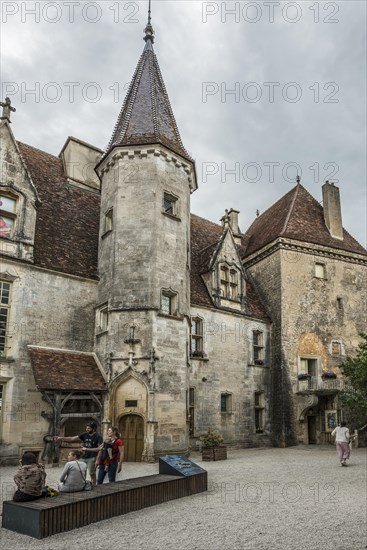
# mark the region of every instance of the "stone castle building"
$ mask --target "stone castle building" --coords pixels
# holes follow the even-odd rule
[[[59,461],[59,448],[47,439],[47,435],[81,433],[87,420],[96,419],[104,432],[111,424],[119,427],[124,440],[127,461],[151,460],[163,453],[187,453],[209,429],[222,434],[226,443],[239,447],[329,442],[332,425],[342,417],[337,395],[345,382],[338,365],[357,348],[358,334],[366,328],[367,251],[342,228],[339,188],[327,182],[323,185],[323,207],[299,183],[253,222],[246,232],[239,231],[237,210],[229,209],[218,225],[190,213],[190,195],[197,190],[196,164],[183,146],[153,48],[153,30],[149,21],[145,31],[145,45],[106,152],[70,136],[58,157],[16,141],[10,126],[11,104],[4,101],[1,121],[0,286],[0,389],[1,393],[0,462],[16,461],[24,450],[38,451],[45,460]]]

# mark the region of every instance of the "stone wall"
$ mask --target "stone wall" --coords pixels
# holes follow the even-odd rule
[[[272,354],[271,359],[272,363],[270,403],[271,415],[271,427],[272,441],[275,446],[293,445],[296,441],[294,420],[294,406],[292,396],[290,374],[287,359],[284,353],[282,342],[283,325],[284,321],[282,312],[283,300],[282,289],[283,291],[282,251],[278,250],[261,258],[248,268],[248,275],[251,279],[263,303],[267,309],[272,322],[271,343]]]
[[[47,433],[48,423],[41,415],[42,411],[50,411],[49,405],[42,400],[40,392],[36,388],[28,352],[27,345],[33,345],[83,351],[93,351],[94,307],[96,296],[96,282],[49,271],[22,263],[1,259],[0,278],[11,275],[12,281],[11,302],[6,355],[0,359],[0,381],[4,386],[2,430],[2,441],[7,443],[0,444],[0,456],[19,456],[18,444],[23,448],[34,447],[43,450],[43,436]]]
[[[271,359],[267,352],[264,365],[254,365],[252,359],[252,331],[259,330],[264,333],[264,344],[267,345],[269,337],[269,329],[266,323],[240,315],[217,310],[192,307],[192,316],[203,318],[205,358],[191,358],[190,385],[195,390],[194,430],[192,443],[209,429],[222,435],[226,443],[243,447],[269,445],[270,417],[269,398]],[[255,427],[254,398],[255,392],[264,392],[265,425],[263,433],[256,433]],[[228,394],[230,398],[229,412],[221,412],[221,394]]]

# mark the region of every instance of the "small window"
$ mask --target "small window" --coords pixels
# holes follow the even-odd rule
[[[7,332],[9,320],[10,311],[11,289],[11,283],[4,281],[0,281],[0,356],[5,356],[7,348]]]
[[[170,194],[165,192],[163,198],[163,212],[166,214],[177,217],[178,215],[178,198]]]
[[[14,234],[14,229],[16,217],[16,204],[17,202],[15,198],[5,194],[0,193],[0,238],[12,238]]]
[[[229,290],[230,296],[229,294],[230,299],[234,300],[238,300],[238,286],[239,288],[238,281],[238,273],[236,270],[232,269],[230,271],[230,285]]]
[[[177,314],[177,294],[171,291],[162,291],[161,294],[161,313],[166,314],[164,315],[176,316]]]
[[[137,407],[137,400],[126,400],[125,403],[125,407],[129,408],[133,407]]]
[[[232,412],[232,395],[227,393],[222,393],[221,396],[221,413],[228,413]]]
[[[195,409],[195,388],[191,387],[186,393],[187,403],[187,420],[189,424],[189,434],[192,435],[194,434]]]
[[[229,275],[228,268],[224,266],[220,266],[220,280],[221,296],[225,298],[229,298]]]
[[[1,384],[0,385],[0,443],[2,440],[2,425],[3,417],[2,413],[3,409],[3,404],[5,389],[5,385]]]
[[[104,234],[112,231],[113,227],[113,208],[110,208],[106,213],[104,219]]]
[[[342,310],[343,308],[343,298],[339,297],[337,297],[337,306],[339,310]]]
[[[255,392],[254,397],[254,406],[255,424],[255,428],[257,433],[262,433],[264,429],[265,412],[264,397],[264,392]]]
[[[315,277],[318,278],[325,279],[326,277],[326,271],[325,264],[321,263],[315,263]]]
[[[108,308],[109,307],[105,306],[98,311],[97,316],[97,322],[98,332],[104,332],[108,330],[108,320],[109,322]]]
[[[202,319],[196,317],[191,319],[191,355],[195,357],[196,356],[203,356],[203,323]]]
[[[340,342],[334,341],[332,343],[332,354],[335,355],[341,355],[341,346]]]
[[[253,331],[253,360],[254,364],[263,365],[264,363],[265,356],[264,351],[264,336],[262,331],[255,330],[257,331]]]

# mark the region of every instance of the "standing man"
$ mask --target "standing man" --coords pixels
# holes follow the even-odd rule
[[[55,436],[54,441],[65,441],[69,442],[78,440],[79,438],[83,443],[81,450],[85,452],[82,459],[87,465],[88,471],[90,475],[93,486],[96,486],[96,459],[100,446],[103,442],[103,438],[97,431],[97,423],[93,421],[86,425],[86,431],[78,435],[67,437]]]

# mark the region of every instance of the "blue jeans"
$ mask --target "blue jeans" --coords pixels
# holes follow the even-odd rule
[[[102,484],[106,475],[107,472],[108,474],[108,478],[110,483],[115,482],[117,473],[118,463],[113,463],[109,465],[108,472],[105,471],[105,465],[100,465],[98,468],[97,485]]]

